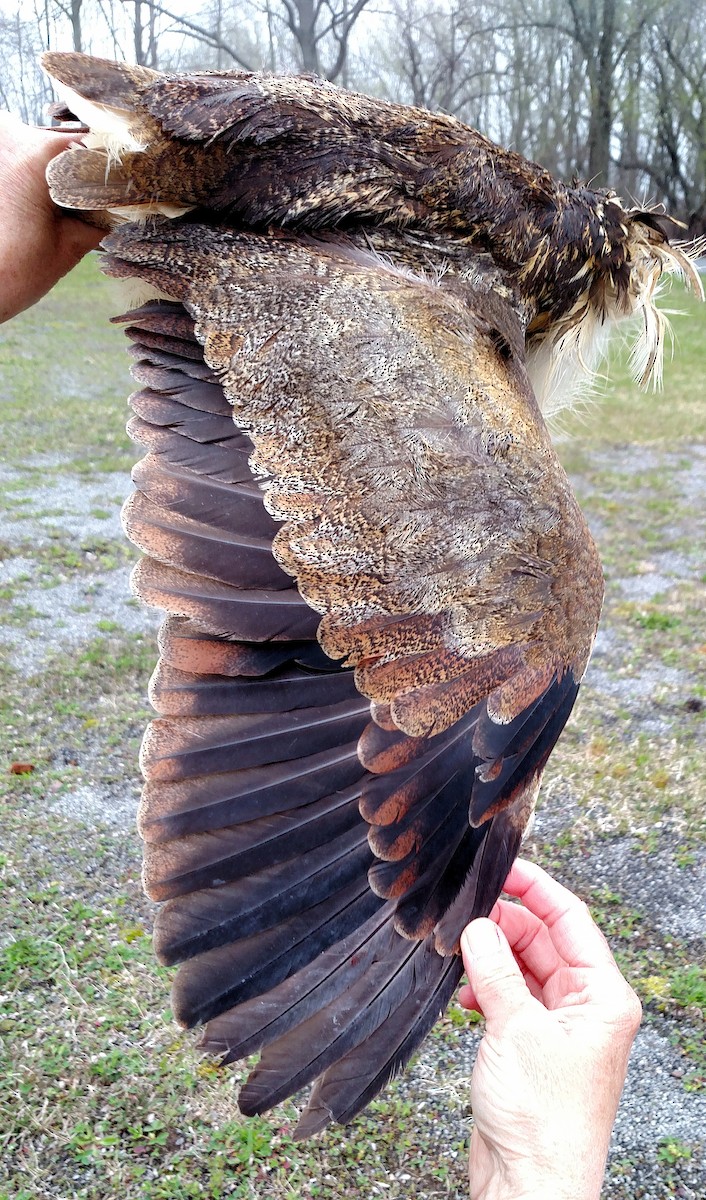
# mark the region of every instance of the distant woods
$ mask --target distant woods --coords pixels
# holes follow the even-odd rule
[[[211,0],[203,5],[169,0],[35,0],[33,7],[18,1],[15,12],[6,0],[0,19],[0,103],[31,121],[38,121],[51,95],[35,64],[41,48],[77,49],[169,70],[198,69],[300,71],[318,74],[344,86],[454,114],[568,180],[573,177],[616,189],[627,202],[663,202],[671,212],[690,222],[693,233],[706,232],[706,0],[501,0],[493,4],[478,0],[238,0]]]

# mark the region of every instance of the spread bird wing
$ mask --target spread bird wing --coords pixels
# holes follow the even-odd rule
[[[186,1026],[206,1022],[205,1044],[231,1061],[261,1049],[262,1057],[239,1094],[244,1113],[261,1112],[316,1079],[299,1134],[354,1116],[411,1054],[446,1004],[461,974],[457,943],[465,921],[492,908],[530,817],[544,764],[571,710],[597,626],[603,586],[596,550],[550,442],[525,374],[523,333],[509,286],[480,259],[472,279],[425,279],[343,238],[319,240],[162,221],[151,227],[127,226],[107,239],[106,270],[164,295],[124,318],[136,360],[131,433],[146,449],[125,514],[127,533],[146,553],[134,576],[138,596],[167,610],[151,697],[159,715],[147,731],[141,760],[146,782],[140,815],[147,892],[162,902],[154,940],[162,961],[181,964],[174,986],[174,1011]]]

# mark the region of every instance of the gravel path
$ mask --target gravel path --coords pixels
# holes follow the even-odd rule
[[[56,459],[31,461],[27,470],[0,466],[0,479],[13,503],[11,512],[2,518],[2,541],[15,552],[2,563],[2,584],[12,586],[15,609],[22,621],[0,625],[0,645],[5,645],[8,662],[29,675],[40,669],[48,649],[77,647],[100,633],[103,627],[114,624],[127,633],[155,632],[161,615],[137,603],[130,594],[126,562],[137,556],[122,532],[120,512],[127,485],[124,475],[109,473],[88,481],[57,469]],[[36,512],[36,470],[53,471],[41,481],[42,509]],[[99,558],[108,556],[115,549],[123,561],[112,569],[101,569]],[[61,551],[66,550],[80,561],[81,570],[64,570]],[[38,557],[43,569],[36,570]]]

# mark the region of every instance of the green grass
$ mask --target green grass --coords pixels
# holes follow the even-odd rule
[[[660,1160],[671,1165],[683,1160],[690,1160],[693,1153],[693,1147],[686,1144],[675,1138],[665,1138],[661,1140],[658,1152],[658,1156]]]
[[[51,587],[78,574],[87,575],[114,570],[119,567],[129,568],[137,559],[137,552],[122,539],[96,538],[69,539],[60,529],[44,526],[41,544],[37,545],[32,538],[18,541],[3,554],[0,550],[0,560],[13,557],[32,558],[34,562],[33,581],[43,587]],[[24,573],[17,580],[19,586],[28,579]],[[0,599],[11,597],[4,597],[0,590]]]
[[[421,1174],[442,1179],[449,1173],[443,1161],[418,1162],[412,1108],[398,1085],[344,1138],[334,1131],[312,1147],[300,1147],[290,1137],[297,1111],[288,1103],[273,1120],[242,1121],[235,1105],[232,1074],[199,1059],[191,1038],[176,1031],[166,1007],[167,972],[155,967],[148,934],[149,911],[139,895],[137,865],[124,861],[109,834],[93,831],[91,856],[76,838],[72,822],[50,815],[28,828],[25,808],[8,807],[3,814],[7,846],[0,869],[6,943],[0,953],[0,1035],[0,1140],[3,1149],[0,1180],[14,1194],[86,1197],[131,1196],[154,1200],[186,1197],[257,1197],[261,1195],[322,1198],[361,1194],[369,1182],[414,1161]],[[98,869],[86,876],[87,861]]]
[[[97,636],[73,650],[54,644],[38,672],[28,677],[0,660],[0,819],[3,831],[0,859],[0,1200],[183,1200],[191,1197],[284,1200],[341,1200],[348,1196],[467,1198],[468,1048],[472,1019],[453,1007],[431,1036],[433,1078],[410,1085],[407,1076],[395,1082],[350,1130],[329,1132],[309,1146],[293,1142],[294,1104],[247,1123],[238,1115],[234,1088],[243,1071],[223,1071],[198,1056],[193,1036],[178,1031],[168,1011],[169,973],[156,965],[149,940],[153,912],[140,887],[140,847],[132,828],[96,822],[97,807],[80,810],[83,792],[95,793],[108,808],[136,791],[138,746],[149,714],[145,688],[156,657],[151,638],[124,633],[117,620],[103,619]],[[689,440],[706,441],[706,395],[703,382],[706,310],[679,299],[691,317],[674,319],[680,358],[665,368],[665,394],[637,394],[618,365],[617,390],[577,423],[578,441],[561,452],[579,474],[588,513],[601,522],[601,550],[610,576],[604,623],[623,648],[607,669],[619,680],[669,666],[689,680],[686,692],[658,687],[643,707],[664,722],[664,730],[646,731],[622,699],[586,690],[548,769],[548,795],[570,796],[577,812],[572,825],[535,852],[568,879],[577,856],[595,853],[599,842],[632,833],[636,855],[648,857],[666,844],[685,872],[706,841],[706,577],[685,580],[650,602],[626,599],[614,580],[640,575],[663,549],[697,554],[704,514],[691,512],[679,489],[679,470],[690,466]],[[125,568],[131,553],[112,539],[72,537],[60,531],[60,515],[41,501],[46,472],[77,477],[115,469],[127,472],[135,457],[123,430],[128,380],[122,333],[106,324],[115,302],[92,257],[37,307],[0,330],[0,363],[5,389],[0,430],[0,458],[22,473],[0,489],[0,509],[11,520],[43,514],[50,531],[41,543],[0,541],[0,562],[29,557],[35,583]],[[677,937],[667,940],[621,898],[618,879],[613,890],[596,889],[587,897],[656,1029],[671,1037],[682,1069],[683,1102],[706,1085],[703,1026],[706,974]],[[667,1135],[653,1151],[668,1196],[675,1176],[698,1160],[700,1149]],[[6,620],[21,628],[31,617],[20,578],[0,587]],[[634,470],[643,443],[667,445],[676,463],[668,474],[650,462]],[[634,443],[634,459],[602,457],[595,447]],[[113,482],[91,515],[99,521],[117,499]],[[11,762],[32,763],[31,774],[10,774]],[[640,1194],[606,1190],[606,1198]]]
[[[675,281],[661,300],[661,308],[672,311],[670,318],[674,344],[667,338],[664,359],[663,388],[642,390],[632,380],[629,368],[630,334],[616,333],[608,361],[604,367],[593,397],[578,408],[575,414],[560,417],[562,440],[562,459],[568,470],[585,465],[582,452],[584,447],[630,443],[674,443],[680,440],[706,441],[706,305]]]
[[[107,470],[129,470],[135,458],[125,431],[126,410],[125,401],[130,382],[122,332],[108,322],[119,306],[114,286],[100,274],[97,254],[90,254],[44,301],[0,327],[0,375],[5,395],[0,426],[0,462],[23,465],[41,455],[70,461],[74,471],[84,474]]]

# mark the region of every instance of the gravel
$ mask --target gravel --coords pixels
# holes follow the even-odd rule
[[[5,544],[11,547],[22,547],[24,552],[8,558],[1,564],[3,585],[13,585],[16,620],[0,625],[0,645],[5,645],[8,662],[28,676],[38,671],[47,655],[59,648],[73,648],[101,634],[101,623],[114,623],[128,633],[154,633],[161,619],[160,614],[137,603],[130,595],[127,571],[123,565],[111,570],[91,570],[91,562],[98,557],[91,544],[101,547],[114,541],[119,547],[128,545],[120,521],[121,502],[129,486],[123,473],[107,473],[93,479],[78,478],[60,470],[50,474],[45,466],[41,486],[41,511],[36,511],[36,477],[30,472],[4,466],[0,478],[10,489],[11,514],[3,517],[0,533]],[[56,547],[59,539],[84,558],[84,570],[67,572],[59,565],[41,574],[28,548],[40,552]],[[16,504],[23,498],[32,501],[34,509]]]
[[[134,784],[127,783],[111,786],[96,787],[90,784],[84,784],[66,793],[61,793],[50,802],[52,810],[87,826],[104,825],[133,836],[135,832],[135,824],[140,790],[137,778]]]
[[[120,516],[120,509],[129,486],[123,472],[104,473],[97,477],[84,479],[51,467],[42,460],[41,507],[38,512],[28,509],[26,516],[4,516],[2,524],[2,538],[8,543],[21,544],[29,538],[35,545],[47,545],[51,539],[51,533],[58,529],[66,535],[83,541],[87,539],[123,538]],[[32,471],[4,466],[0,472],[0,480],[4,485],[11,500],[31,499],[35,510],[37,502],[37,467]]]

